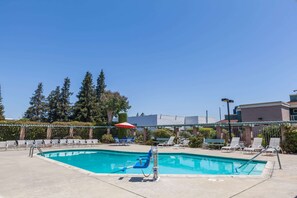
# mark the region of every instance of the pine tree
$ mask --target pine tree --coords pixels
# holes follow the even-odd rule
[[[87,122],[94,122],[95,120],[97,105],[96,94],[92,79],[92,74],[88,72],[87,72],[83,81],[79,92],[77,96],[79,100],[75,103],[74,108],[74,119],[78,121]]]
[[[97,79],[96,93],[98,101],[100,101],[101,96],[105,91],[106,86],[105,81],[105,76],[103,71],[102,69]]]
[[[24,117],[29,119],[33,121],[44,121],[46,118],[46,106],[45,97],[43,94],[43,84],[39,82],[38,86],[30,100],[30,106],[25,113],[25,115]]]
[[[103,70],[101,70],[99,75],[97,79],[96,94],[97,104],[95,120],[98,124],[105,124],[107,123],[107,119],[105,113],[104,114],[104,109],[102,108],[101,99],[103,94],[104,94],[106,86],[105,81],[105,76]]]
[[[5,120],[4,111],[4,105],[2,103],[2,99],[1,88],[1,84],[0,87],[0,120]]]
[[[70,96],[74,93],[70,92],[70,80],[68,77],[64,79],[64,83],[62,89],[61,87],[60,100],[59,98],[61,110],[60,120],[63,121],[69,121],[71,115],[71,111]]]
[[[55,90],[52,91],[49,95],[47,99],[48,103],[47,108],[48,106],[48,122],[52,122],[56,121],[61,120],[61,112],[60,95],[60,88],[58,85]]]

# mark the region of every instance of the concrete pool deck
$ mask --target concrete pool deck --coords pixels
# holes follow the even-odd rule
[[[6,198],[29,197],[70,197],[72,198],[81,197],[180,197],[272,197],[293,198],[297,196],[297,155],[292,155],[280,154],[283,170],[279,170],[276,156],[261,156],[256,159],[276,162],[271,177],[254,177],[210,176],[197,177],[177,176],[162,176],[158,182],[152,182],[149,180],[143,180],[141,175],[137,176],[121,176],[117,175],[111,176],[106,176],[84,173],[78,170],[59,165],[37,157],[29,158],[28,156],[29,150],[10,150],[6,151],[0,151],[0,197]],[[170,147],[159,148],[159,152],[179,152],[241,158],[249,159],[253,155],[245,155],[238,151],[230,153],[223,153],[217,150],[194,149],[188,148],[183,149]],[[139,151],[147,152],[150,147],[138,145],[122,146],[112,146],[103,144],[95,147],[88,147],[86,148],[128,151]],[[43,150],[57,150],[60,148],[48,148]],[[63,147],[62,149],[72,149],[72,147]]]

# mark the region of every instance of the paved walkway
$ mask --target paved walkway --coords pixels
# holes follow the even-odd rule
[[[218,177],[212,176],[193,177],[169,176],[162,176],[158,182],[152,182],[141,177],[129,176],[100,176],[92,174],[87,174],[74,169],[64,167],[37,157],[28,158],[28,150],[13,151],[0,151],[0,197],[6,198],[29,197],[69,197],[73,198],[80,197],[132,197],[205,197],[209,198],[214,197],[270,197],[293,198],[297,196],[297,155],[280,155],[282,163],[283,170],[279,170],[276,162],[275,164],[272,177],[238,177],[222,176]],[[188,148],[182,149],[171,148],[160,148],[158,152],[182,152],[242,158],[249,158],[252,156],[244,155],[240,152],[228,153],[224,153],[214,150],[192,149]],[[95,148],[132,151],[148,151],[150,147],[137,145],[125,146],[118,146],[100,145]],[[276,157],[266,157],[260,156],[259,159],[272,161],[276,161]]]

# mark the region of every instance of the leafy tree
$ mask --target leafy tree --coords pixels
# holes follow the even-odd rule
[[[105,81],[105,76],[103,71],[102,69],[97,79],[96,93],[98,100],[99,102],[101,97],[101,96],[105,91],[106,86]]]
[[[0,84],[0,120],[5,120],[4,111],[4,106],[2,102],[1,85]]]
[[[123,96],[122,96],[117,92],[106,91],[106,92],[102,94],[101,99],[101,104],[103,111],[107,117],[108,124],[111,125],[112,120],[113,116],[118,115],[118,113],[122,111],[126,112],[132,106],[129,106],[129,102],[127,97]],[[107,133],[110,133],[110,129],[108,127]]]
[[[47,99],[48,101],[48,122],[54,122],[60,120],[61,116],[61,111],[60,96],[60,88],[58,85],[55,90],[52,91],[49,95]]]
[[[95,90],[92,79],[92,74],[88,72],[87,72],[83,81],[79,92],[77,96],[79,100],[75,103],[74,108],[74,119],[78,121],[87,122],[94,122],[97,110],[96,111],[97,108],[96,101],[97,103]]]
[[[30,100],[30,106],[25,113],[24,117],[29,119],[32,121],[44,121],[46,117],[46,106],[45,97],[43,94],[43,84],[39,82],[38,86]]]
[[[64,79],[64,83],[62,89],[61,87],[60,99],[59,97],[60,109],[60,120],[63,121],[69,121],[71,112],[70,96],[74,93],[70,92],[70,79],[68,77]]]

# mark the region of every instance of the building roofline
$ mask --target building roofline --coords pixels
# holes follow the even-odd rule
[[[289,108],[290,106],[290,104],[286,102],[280,101],[276,101],[274,102],[270,102],[258,103],[248,104],[244,104],[239,106],[241,109],[248,108],[262,107],[277,106],[279,105],[284,106]]]

